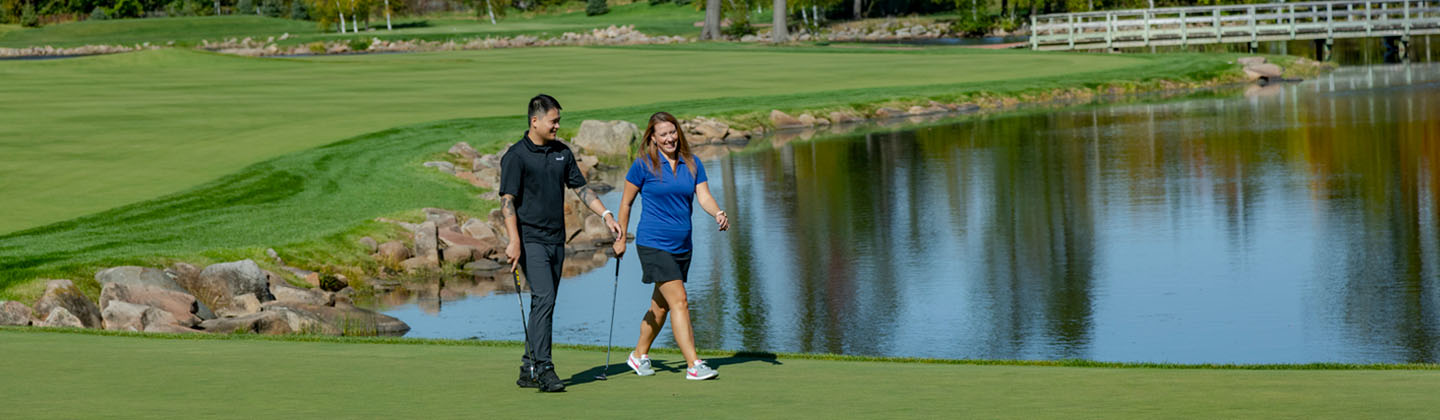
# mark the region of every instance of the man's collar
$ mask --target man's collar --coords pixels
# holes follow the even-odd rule
[[[529,134],[529,130],[526,130],[522,137],[521,142],[526,145],[527,150],[534,152],[548,151],[550,147],[549,141],[544,145],[537,145],[530,139]]]

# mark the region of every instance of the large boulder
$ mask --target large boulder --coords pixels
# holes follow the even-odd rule
[[[247,293],[242,295],[233,297],[229,305],[224,306],[217,310],[217,315],[224,318],[239,317],[259,312],[261,308],[261,303],[253,293]]]
[[[1237,63],[1242,66],[1250,66],[1262,64],[1267,64],[1267,59],[1262,56],[1252,56],[1250,57],[1243,57],[1236,60]]]
[[[69,280],[50,280],[46,286],[46,290],[34,307],[35,311],[47,315],[47,319],[53,316],[52,312],[58,308],[64,308],[67,313],[80,321],[85,328],[101,328],[103,321],[100,308],[90,300]]]
[[[0,326],[26,326],[30,325],[33,314],[32,310],[27,306],[19,302],[13,301],[0,301]]]
[[[438,230],[450,230],[459,231],[459,225],[457,217],[454,212],[448,210],[433,208],[426,208],[422,211],[426,213],[427,221],[434,222]]]
[[[95,279],[98,284],[104,285],[110,283],[116,283],[126,285],[147,285],[178,292],[187,292],[184,288],[163,270],[154,268],[133,266],[121,266],[101,270],[95,274]]]
[[[461,265],[475,260],[476,248],[466,245],[456,245],[446,248],[443,252],[443,259],[446,264]]]
[[[440,262],[438,248],[438,234],[436,222],[428,221],[419,226],[414,233],[414,255],[422,260],[432,267],[438,267]]]
[[[253,314],[232,318],[222,318],[207,320],[201,323],[201,328],[208,332],[221,333],[248,333],[271,334],[285,334],[293,332],[283,313],[263,311]]]
[[[786,128],[802,127],[807,126],[796,118],[789,115],[779,110],[772,110],[770,115],[771,124],[777,128]]]
[[[690,139],[692,143],[697,143],[703,140],[711,141],[716,140],[722,140],[726,134],[729,128],[726,124],[716,121],[708,120],[700,123],[695,126],[693,132],[701,138]]]
[[[178,291],[184,292],[196,297],[197,303],[197,310],[196,315],[202,319],[212,319],[216,317],[209,305],[208,300],[198,295],[196,291],[202,291],[206,289],[201,286],[200,275],[201,269],[193,265],[181,262],[182,263],[176,263],[166,269],[165,274],[177,283],[182,288]]]
[[[58,327],[87,328],[82,320],[73,314],[64,307],[56,306],[51,310],[46,318],[36,325],[42,327]]]
[[[461,157],[467,160],[472,160],[478,157],[478,153],[471,145],[466,142],[458,142],[449,149],[447,153]]]
[[[610,121],[584,120],[581,124],[578,134],[573,138],[573,143],[587,151],[598,155],[615,156],[623,156],[627,155],[630,145],[639,137],[640,131],[636,125],[627,121]]]
[[[218,312],[222,308],[231,308],[235,297],[251,293],[260,303],[274,299],[269,292],[269,278],[253,260],[246,260],[216,264],[208,266],[199,275],[199,284],[208,290],[213,297],[209,299],[197,291],[191,289],[192,295],[208,304]]]
[[[102,312],[104,324],[104,329],[108,330],[125,331],[143,331],[144,327],[142,319],[146,310],[153,309],[149,306],[129,303],[121,301],[111,301]]]
[[[307,304],[326,305],[333,304],[334,295],[321,290],[305,289],[285,284],[272,284],[271,291],[275,298],[275,302],[305,303]]]
[[[385,261],[393,263],[398,263],[412,256],[409,248],[399,241],[389,241],[379,245],[377,253],[375,255],[377,260]]]
[[[123,302],[154,307],[170,314],[180,325],[191,326],[198,324],[201,320],[196,314],[198,307],[196,299],[187,293],[173,291],[149,285],[130,285],[118,283],[106,283],[103,287],[99,301],[103,316],[104,311],[114,302]]]
[[[601,217],[593,214],[589,214],[584,218],[583,229],[576,235],[571,238],[567,243],[592,245],[601,244],[612,244],[615,240],[615,236],[605,224]]]
[[[490,250],[498,250],[503,252],[506,242],[500,235],[498,231],[489,223],[476,218],[472,218],[462,225],[461,231],[466,235],[476,240],[477,244],[473,244],[482,255],[487,253]]]
[[[369,310],[338,302],[333,306],[283,302],[273,302],[266,305],[265,312],[292,311],[296,319],[303,320],[309,318],[317,319],[334,329],[335,333],[346,335],[376,335],[399,336],[409,331],[410,327],[398,319]],[[304,328],[296,328],[300,331]]]
[[[1263,80],[1267,82],[1280,79],[1283,73],[1283,69],[1279,66],[1274,64],[1264,63],[1244,67],[1244,71],[1249,81],[1256,81]]]

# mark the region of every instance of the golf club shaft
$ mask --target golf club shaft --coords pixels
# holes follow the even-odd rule
[[[518,270],[512,271],[512,277],[516,291],[517,299],[519,306],[522,323],[522,330],[525,334],[522,342],[525,347],[527,356],[531,356],[532,362],[534,359],[533,354],[530,353],[529,342],[528,327],[523,300],[521,296],[521,290],[518,278]]]
[[[612,308],[610,320],[609,333],[607,337],[607,354],[605,368],[607,371],[611,358],[611,346],[613,343],[613,336],[614,320],[616,304],[616,297],[618,294],[618,280],[620,269],[620,263],[621,259],[617,256],[616,261],[616,268],[614,280],[612,287]]]

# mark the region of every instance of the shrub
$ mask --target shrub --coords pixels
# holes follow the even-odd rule
[[[25,27],[40,27],[40,22],[33,5],[27,3],[22,8],[20,20],[20,24]]]
[[[235,8],[235,14],[239,15],[248,14],[253,14],[256,12],[256,8],[255,4],[253,0],[239,0]]]
[[[109,14],[107,12],[104,7],[96,6],[89,15],[88,20],[106,20],[110,18]]]
[[[213,6],[213,2],[208,0],[184,0],[180,11],[183,16],[205,16],[214,14]]]
[[[605,14],[609,11],[606,0],[587,0],[586,13],[587,16],[593,16]]]
[[[308,49],[312,54],[321,55],[326,54],[327,50],[325,43],[318,41],[312,42],[307,45]]]
[[[309,15],[309,10],[304,1],[298,0],[292,0],[291,7],[289,14],[289,19],[302,20],[307,20],[311,17]]]
[[[350,50],[355,51],[363,51],[368,49],[372,43],[372,40],[367,38],[359,38],[357,39],[353,39],[348,41],[348,46]]]
[[[110,11],[110,17],[119,19],[126,18],[137,18],[141,16],[144,11],[138,0],[118,0]]]
[[[284,5],[282,0],[263,0],[259,8],[259,13],[264,16],[269,17],[281,17],[285,15]]]

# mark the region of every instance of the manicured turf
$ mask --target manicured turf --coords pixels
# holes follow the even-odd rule
[[[369,23],[376,30],[350,34],[328,33],[320,30],[315,22],[255,16],[220,16],[83,21],[8,32],[0,27],[0,47],[15,48],[33,46],[71,47],[90,44],[113,44],[132,45],[148,42],[154,45],[164,45],[171,41],[186,45],[198,44],[202,40],[218,41],[222,39],[251,37],[262,41],[274,36],[281,45],[289,45],[322,40],[365,38],[398,39],[418,39],[436,41],[482,37],[512,37],[518,35],[557,36],[565,32],[587,32],[595,28],[633,24],[637,30],[652,35],[698,36],[699,30],[693,23],[703,19],[703,13],[690,6],[667,4],[652,6],[645,2],[613,6],[609,14],[587,17],[580,2],[570,9],[541,14],[516,13],[493,24],[466,16],[442,17],[407,17],[394,19],[395,30],[384,30],[383,14]],[[286,32],[291,38],[278,40]]]
[[[0,414],[8,418],[221,418],[366,417],[569,418],[574,417],[769,418],[1427,418],[1433,415],[1440,370],[1239,370],[1004,366],[821,360],[809,358],[707,355],[722,374],[716,381],[694,382],[682,379],[683,360],[671,352],[653,355],[663,366],[653,378],[626,374],[621,359],[612,361],[609,382],[592,381],[604,363],[604,351],[561,348],[554,353],[559,375],[570,382],[568,393],[542,394],[515,387],[520,347],[501,344],[370,344],[257,340],[177,340],[0,330],[0,379]]]

